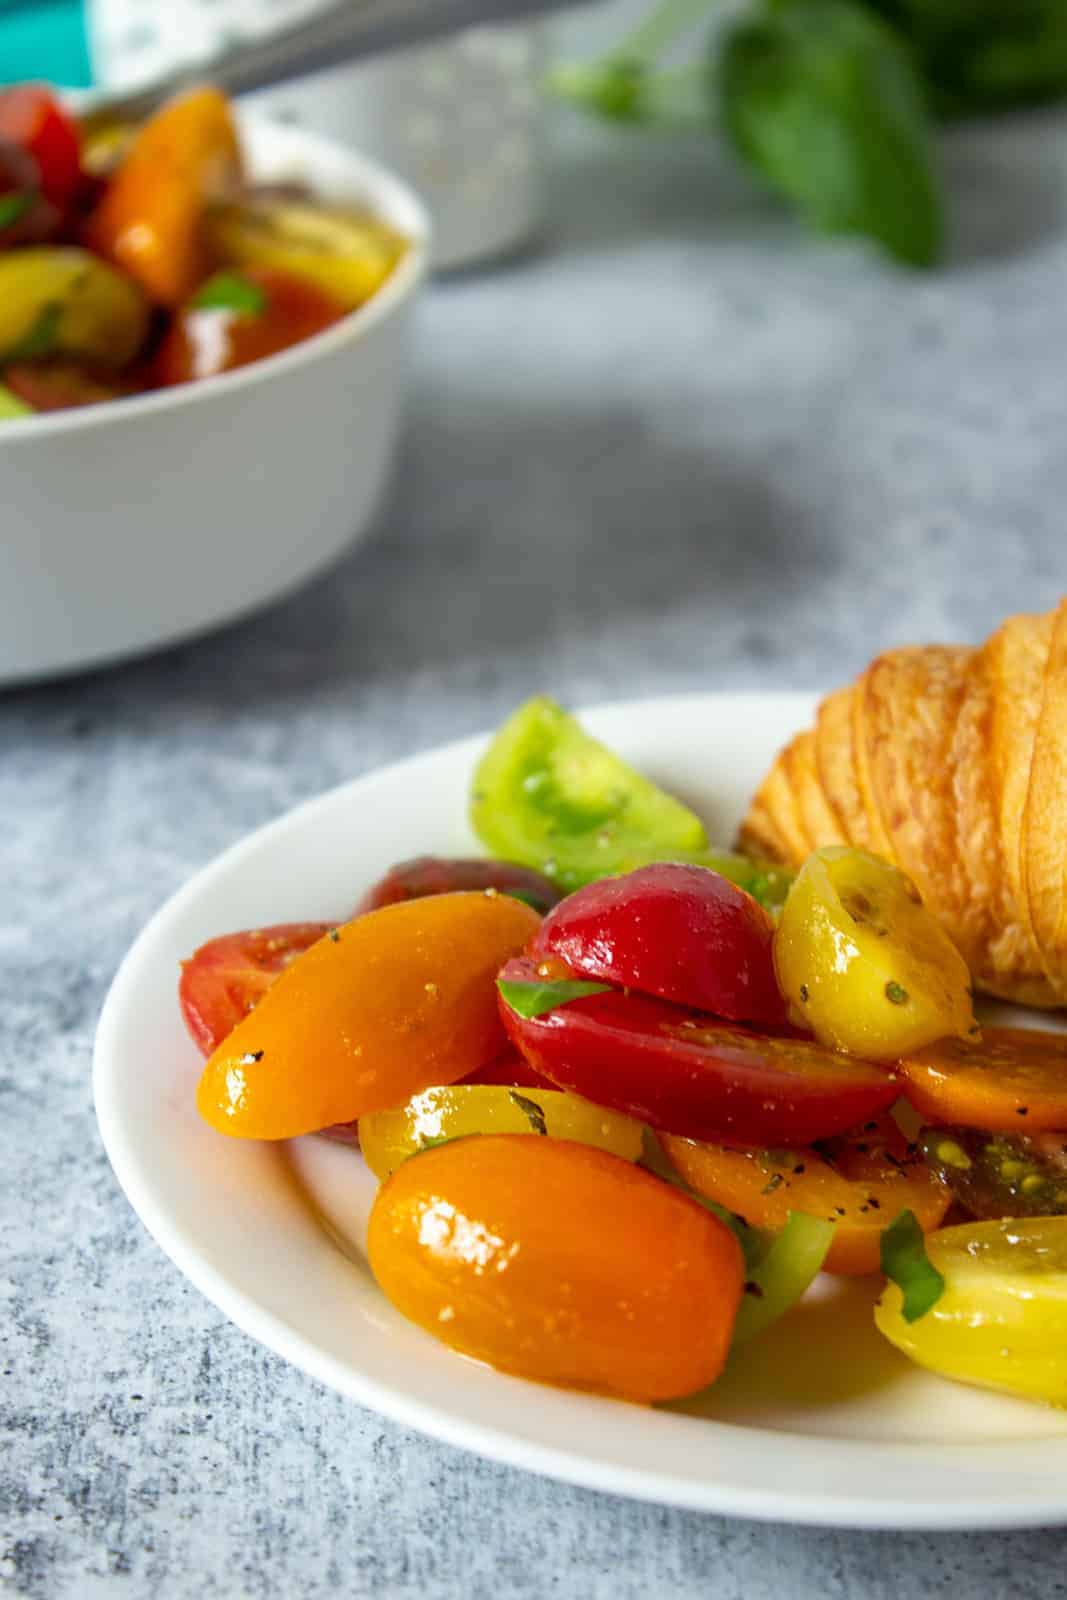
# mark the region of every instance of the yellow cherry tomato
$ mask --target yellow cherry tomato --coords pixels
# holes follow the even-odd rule
[[[885,861],[857,848],[827,847],[809,856],[791,888],[775,936],[775,965],[780,985],[798,1015],[824,1045],[876,1059],[894,1059],[942,1037],[976,1033],[968,968],[950,939],[924,904],[909,878]]]
[[[120,271],[80,247],[41,247],[15,249],[0,256],[0,359],[27,360],[58,354],[82,358],[109,369],[123,366],[135,355],[147,334],[148,306],[138,286]]]
[[[375,294],[407,250],[409,242],[379,219],[351,208],[277,198],[269,195],[213,206],[207,217],[207,233],[217,257],[237,267],[260,267],[280,270],[318,286],[350,311]]]
[[[889,1284],[875,1310],[875,1321],[881,1333],[915,1362],[950,1379],[1067,1406],[1067,1216],[966,1223],[927,1235],[926,1255],[945,1280],[945,1290],[934,1306],[911,1324],[903,1319],[901,1290]]]
[[[643,1126],[639,1121],[566,1092],[498,1085],[457,1085],[430,1088],[416,1095],[402,1107],[366,1115],[359,1123],[359,1142],[366,1162],[381,1181],[389,1177],[407,1158],[438,1143],[470,1135],[501,1134],[542,1134],[599,1148],[631,1161],[639,1160],[643,1146]]]

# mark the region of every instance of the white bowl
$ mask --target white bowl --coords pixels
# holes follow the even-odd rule
[[[96,665],[174,641],[258,608],[324,567],[368,528],[387,474],[396,433],[411,309],[427,257],[428,223],[419,199],[405,185],[369,161],[307,132],[253,119],[241,119],[249,166],[258,180],[303,179],[325,197],[361,201],[412,240],[411,249],[376,296],[333,328],[280,354],[225,376],[147,395],[0,424],[0,684]]]

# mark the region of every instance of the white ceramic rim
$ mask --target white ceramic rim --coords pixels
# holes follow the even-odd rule
[[[101,1013],[94,1052],[94,1099],[101,1137],[121,1186],[150,1234],[190,1281],[243,1331],[306,1373],[386,1418],[487,1458],[577,1485],[660,1504],[766,1521],[841,1528],[985,1531],[1063,1525],[1067,1515],[1067,1475],[1067,1439],[1047,1438],[953,1444],[884,1442],[814,1436],[719,1422],[695,1422],[712,1429],[749,1474],[775,1466],[778,1483],[748,1484],[701,1480],[521,1438],[506,1427],[473,1421],[445,1400],[431,1404],[333,1358],[231,1283],[175,1225],[153,1191],[152,1178],[127,1135],[109,1064],[123,1011],[135,987],[155,928],[194,904],[215,872],[253,854],[296,823],[306,824],[345,796],[355,806],[378,779],[420,778],[436,759],[463,759],[470,765],[484,746],[485,734],[422,753],[328,790],[245,837],[208,864],[169,899],[142,932],[121,964]],[[695,719],[717,700],[750,706],[753,720],[771,703],[789,708],[796,727],[810,717],[816,697],[798,693],[687,695],[598,706],[578,713],[584,721],[607,715],[627,720],[682,710]],[[566,1396],[576,1408],[594,1404],[637,1416],[663,1415],[578,1395]],[[887,1482],[908,1487],[906,1497],[869,1488]],[[795,1486],[779,1488],[783,1468],[801,1471]],[[965,1483],[962,1495],[944,1495],[944,1483]],[[807,1487],[833,1479],[834,1489]]]
[[[349,172],[353,190],[366,190],[371,210],[380,203],[383,219],[403,228],[411,246],[383,285],[363,304],[330,327],[282,351],[213,378],[55,412],[7,420],[0,431],[0,453],[25,438],[37,439],[85,429],[118,425],[131,418],[190,406],[210,395],[222,394],[280,378],[289,370],[328,355],[363,338],[414,291],[427,270],[432,225],[421,199],[400,177],[361,154],[316,133],[238,110],[237,119],[242,137],[254,137],[257,128],[266,130],[306,152],[311,161],[343,161]],[[404,223],[398,223],[396,213],[403,213]]]

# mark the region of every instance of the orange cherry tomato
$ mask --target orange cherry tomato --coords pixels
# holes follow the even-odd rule
[[[930,1122],[961,1124],[994,1132],[1029,1133],[1067,1129],[1067,1035],[1048,1031],[984,1026],[979,1040],[945,1039],[903,1059],[899,1064],[905,1096]]]
[[[880,1232],[905,1208],[911,1209],[925,1232],[937,1228],[950,1206],[952,1194],[928,1168],[917,1146],[910,1145],[890,1116],[881,1115],[851,1134],[822,1142],[818,1148],[764,1151],[698,1143],[670,1135],[658,1135],[671,1164],[694,1190],[761,1228],[781,1229],[793,1210],[824,1218],[838,1224],[823,1269],[840,1275],[863,1275],[880,1271]]]
[[[237,135],[228,101],[220,91],[206,86],[183,94],[167,103],[139,130],[85,227],[86,244],[135,278],[154,301],[173,307],[185,300],[208,270],[210,263],[203,237],[204,204],[233,185],[239,176],[241,164]]]
[[[246,268],[239,273],[224,273],[208,281],[178,313],[156,356],[155,371],[158,383],[167,386],[212,377],[273,355],[328,328],[348,314],[343,306],[316,285],[276,269]],[[226,304],[228,285],[231,303]]]
[[[743,1283],[742,1253],[732,1232],[690,1198],[616,1155],[568,1141],[519,1135],[485,1135],[451,1142],[407,1160],[380,1189],[369,1223],[367,1255],[382,1291],[403,1315],[457,1350],[514,1375],[648,1402],[680,1397],[704,1387],[718,1376],[726,1358]]]
[[[529,940],[540,919],[525,903],[500,894],[456,893],[401,903],[365,915],[328,933],[284,970],[261,996],[253,1011],[228,1034],[206,1063],[198,1091],[198,1110],[213,1127],[234,1136],[273,1139],[291,1137],[396,1106],[427,1087],[449,1084],[486,1064],[505,1049],[506,1039],[497,1013],[495,979],[501,964]]]

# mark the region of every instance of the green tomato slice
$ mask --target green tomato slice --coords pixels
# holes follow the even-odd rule
[[[781,875],[742,857],[710,853],[704,825],[692,811],[650,782],[582,729],[579,723],[548,698],[536,697],[519,708],[500,729],[476,769],[471,800],[471,818],[476,833],[490,851],[504,859],[535,867],[569,891],[596,879],[659,860],[692,860],[721,870],[735,881],[751,880],[779,898]]]
[[[763,1254],[749,1266],[743,1295],[734,1326],[734,1345],[741,1344],[763,1332],[801,1299],[821,1269],[834,1235],[835,1225],[825,1219],[794,1211],[780,1232],[772,1236]]]

